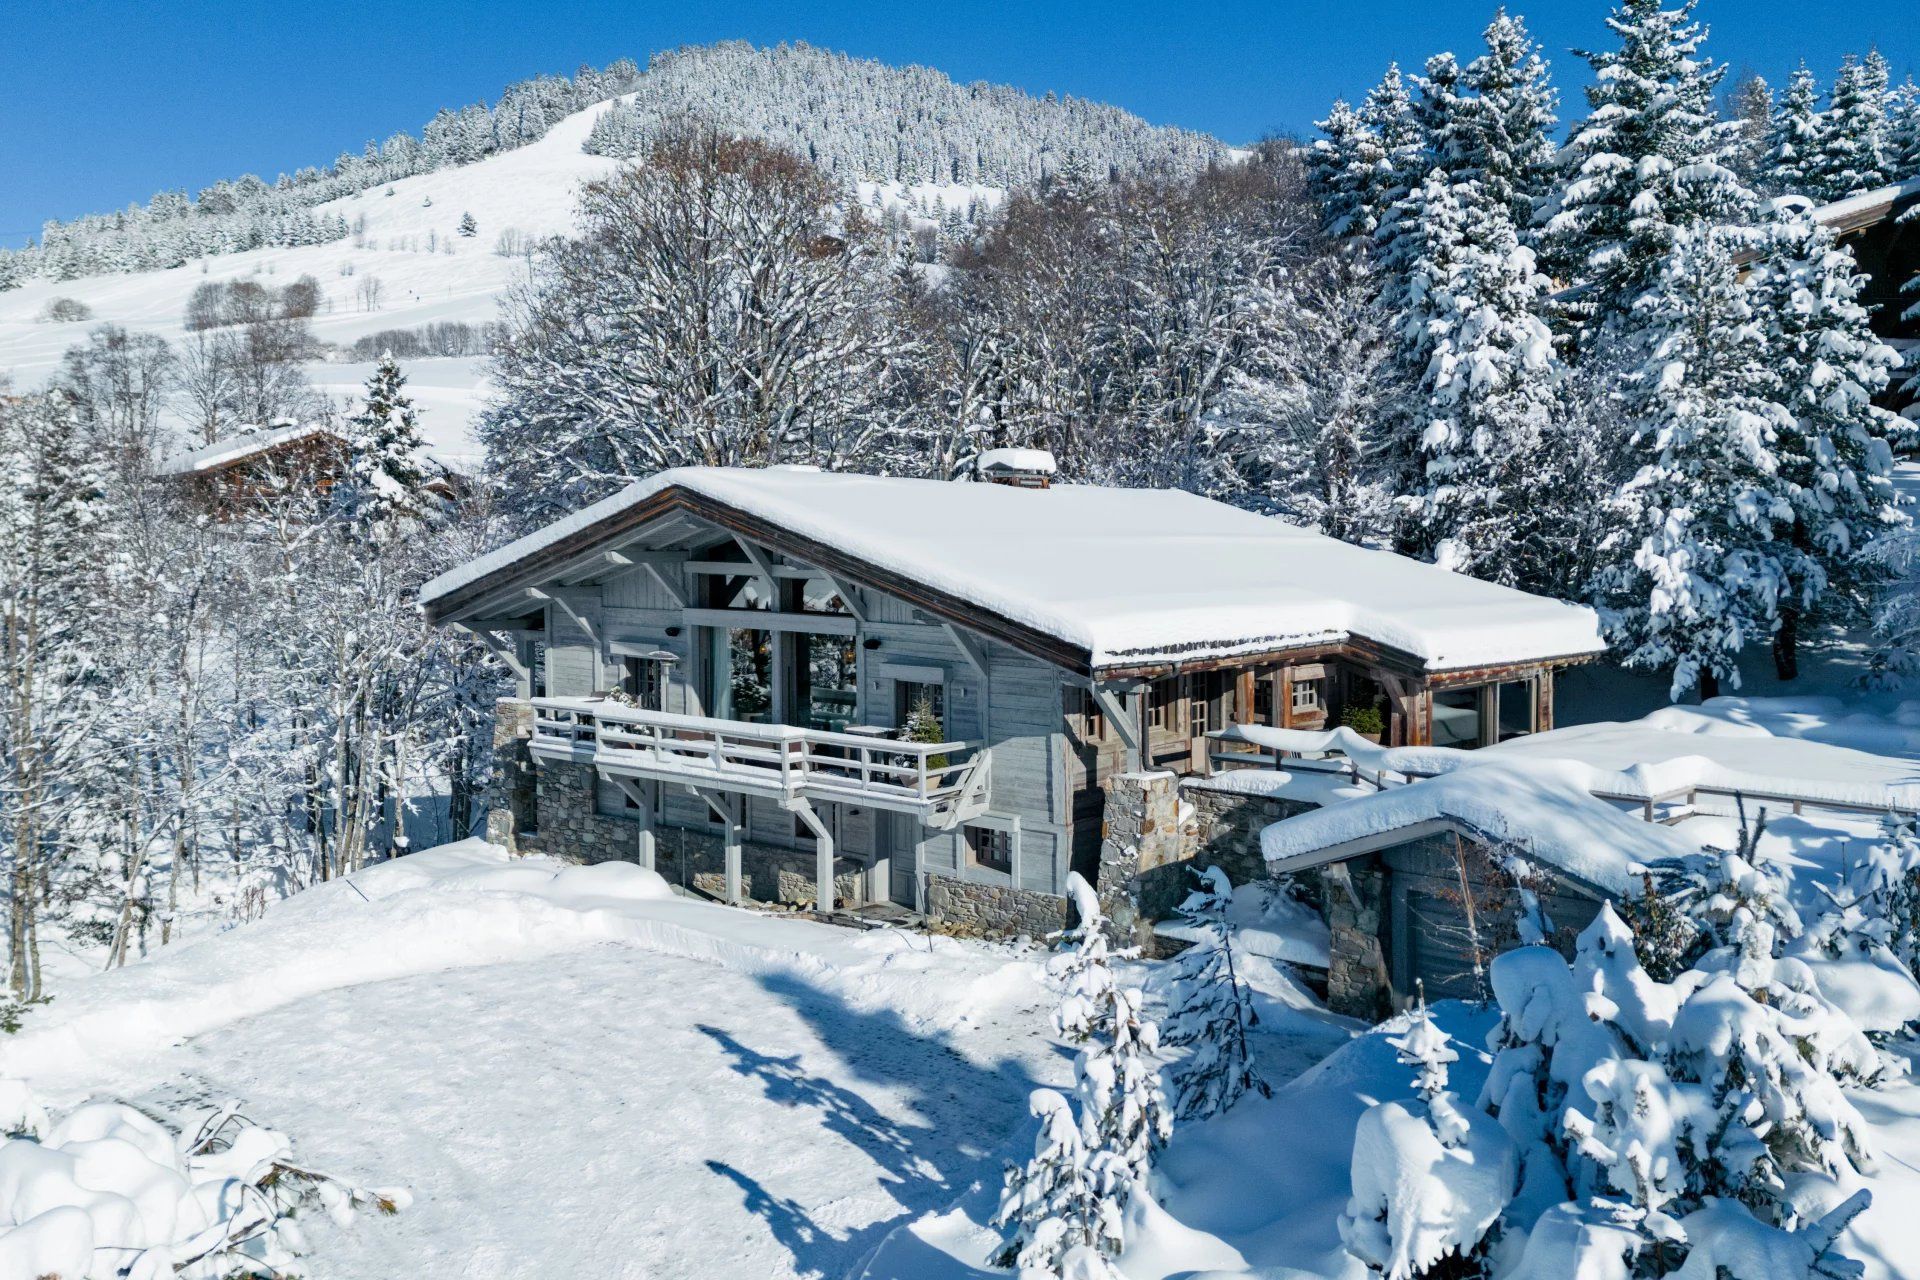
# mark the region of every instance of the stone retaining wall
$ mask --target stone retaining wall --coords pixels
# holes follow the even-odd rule
[[[639,823],[599,813],[592,767],[544,762],[537,769],[537,830],[517,835],[517,850],[545,854],[570,862],[637,861]],[[742,842],[741,893],[748,899],[799,906],[816,904],[815,859],[812,851],[749,841]],[[721,833],[663,825],[656,828],[656,869],[668,880],[719,898],[725,891],[724,840]],[[835,893],[838,906],[864,903],[865,872],[861,862],[844,857],[835,859]]]
[[[1064,897],[1014,888],[1006,885],[984,884],[935,873],[927,875],[927,917],[964,934],[983,936],[1025,936],[1037,940],[1067,927],[1067,902]]]

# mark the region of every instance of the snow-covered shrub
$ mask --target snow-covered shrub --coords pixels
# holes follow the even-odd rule
[[[200,1114],[177,1136],[140,1111],[115,1102],[85,1104],[52,1126],[17,1080],[4,1090],[8,1124],[28,1134],[0,1142],[0,1275],[88,1280],[156,1280],[165,1275],[207,1280],[305,1275],[299,1256],[308,1246],[294,1219],[301,1210],[317,1209],[344,1226],[359,1207],[392,1214],[410,1203],[404,1190],[367,1190],[293,1163],[288,1138],[243,1117],[235,1104]]]
[[[1175,1080],[1175,1108],[1179,1115],[1212,1115],[1231,1107],[1248,1089],[1270,1097],[1271,1090],[1254,1066],[1247,1036],[1257,1017],[1236,972],[1232,932],[1226,917],[1234,892],[1224,872],[1212,866],[1194,873],[1200,884],[1176,910],[1197,936],[1192,946],[1175,958],[1171,999],[1174,1006],[1161,1031],[1166,1044],[1192,1047]]]
[[[1009,1242],[995,1258],[999,1265],[1018,1267],[1022,1280],[1101,1280],[1115,1274],[1108,1260],[1123,1248],[1121,1215],[1134,1195],[1143,1191],[1153,1151],[1171,1135],[1171,1117],[1159,1079],[1157,1026],[1141,1014],[1142,992],[1118,983],[1111,962],[1136,957],[1137,948],[1111,949],[1095,892],[1076,872],[1068,880],[1079,923],[1052,938],[1064,947],[1048,964],[1049,974],[1063,989],[1053,1025],[1064,1038],[1083,1047],[1076,1059],[1075,1106],[1051,1090],[1037,1090],[1029,1105],[1042,1126],[1033,1157],[1024,1167],[1009,1166],[996,1225],[1012,1229]]]
[[[1444,1265],[1449,1276],[1478,1275],[1489,1232],[1513,1196],[1518,1169],[1517,1149],[1498,1123],[1477,1107],[1465,1107],[1448,1088],[1448,1065],[1460,1057],[1420,1004],[1401,1035],[1390,1040],[1402,1064],[1414,1068],[1418,1105],[1394,1101],[1375,1105],[1362,1115],[1356,1131],[1352,1159],[1352,1196],[1338,1226],[1346,1249],[1373,1271],[1395,1280],[1435,1274]]]
[[[1024,1166],[1009,1167],[995,1225],[1014,1228],[1014,1234],[995,1259],[998,1265],[1017,1268],[1023,1280],[1066,1275],[1069,1256],[1089,1253],[1107,1270],[1093,1275],[1113,1274],[1105,1259],[1118,1253],[1123,1245],[1121,1181],[1127,1175],[1110,1153],[1089,1152],[1070,1102],[1055,1090],[1039,1089],[1030,1096],[1030,1112],[1039,1122],[1032,1159]],[[1083,1255],[1077,1265],[1088,1266]]]
[[[1481,1100],[1520,1149],[1520,1187],[1503,1225],[1506,1232],[1529,1234],[1520,1247],[1521,1273],[1619,1277],[1666,1276],[1694,1263],[1695,1247],[1772,1250],[1767,1256],[1814,1258],[1823,1269],[1752,1274],[1839,1275],[1830,1240],[1799,1231],[1814,1206],[1804,1194],[1805,1175],[1851,1176],[1872,1168],[1867,1126],[1841,1087],[1847,1082],[1873,1083],[1887,1066],[1851,1016],[1823,996],[1807,963],[1775,952],[1776,926],[1794,920],[1776,878],[1731,853],[1727,869],[1701,877],[1693,907],[1715,945],[1671,982],[1656,981],[1638,962],[1633,936],[1609,904],[1581,936],[1571,965],[1543,947],[1522,948],[1497,959],[1491,976],[1503,1017],[1493,1036],[1494,1062]],[[1728,1223],[1729,1204],[1743,1216],[1736,1231]]]

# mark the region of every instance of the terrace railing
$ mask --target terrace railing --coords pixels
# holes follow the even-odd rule
[[[589,764],[612,775],[641,777],[757,793],[846,801],[914,813],[936,825],[952,825],[985,810],[992,753],[978,742],[920,743],[861,733],[837,732],[655,712],[601,699],[536,698],[532,751],[540,757]]]

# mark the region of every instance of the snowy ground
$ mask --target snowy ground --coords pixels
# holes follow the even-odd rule
[[[872,1275],[967,1275],[966,1248],[934,1249],[906,1271],[885,1260],[903,1246],[926,1252],[925,1223],[949,1222],[984,1248],[967,1215],[990,1211],[1002,1161],[1024,1134],[1028,1091],[1069,1077],[1069,1057],[1046,1028],[1051,1002],[1038,950],[881,931],[862,933],[681,899],[631,865],[569,870],[469,841],[382,866],[277,904],[262,921],[178,945],[143,965],[73,983],[0,1047],[0,1074],[26,1077],[56,1110],[105,1096],[171,1115],[239,1096],[253,1117],[290,1135],[302,1159],[368,1184],[410,1186],[415,1203],[399,1216],[311,1227],[324,1276],[841,1276],[855,1271],[890,1237]],[[1349,1026],[1306,1009],[1282,976],[1263,970],[1261,1057],[1271,1078],[1285,1081],[1348,1037]],[[1228,1264],[1233,1247],[1162,1221],[1146,1235],[1179,1256]],[[1169,1190],[1215,1175],[1169,1165]],[[1207,1221],[1207,1193],[1189,1203]]]

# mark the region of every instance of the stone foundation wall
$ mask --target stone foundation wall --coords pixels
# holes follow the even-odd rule
[[[1335,864],[1317,872],[1323,915],[1330,927],[1330,960],[1327,982],[1327,1003],[1333,1011],[1373,1022],[1392,1013],[1391,983],[1381,940],[1385,903],[1386,871],[1361,864]]]
[[[538,766],[538,831],[517,836],[518,851],[542,853],[570,862],[636,861],[638,854],[638,823],[599,813],[593,771],[588,766],[547,763]],[[749,841],[742,842],[741,894],[751,900],[809,907],[816,903],[815,860],[812,851]],[[724,839],[719,832],[663,826],[656,829],[656,870],[669,881],[719,898],[725,891]],[[835,895],[838,906],[857,905],[865,901],[864,865],[854,859],[838,858],[835,865]]]
[[[1266,825],[1314,807],[1305,802],[1266,794],[1223,778],[1177,777],[1166,772],[1119,775],[1108,782],[1097,892],[1118,941],[1153,948],[1152,924],[1170,917],[1193,888],[1193,868],[1218,865],[1235,885],[1267,878],[1259,847],[1260,832]]]
[[[1210,778],[1183,778],[1180,791],[1182,801],[1191,808],[1191,835],[1188,856],[1201,865],[1218,865],[1236,885],[1267,878],[1267,868],[1260,852],[1260,833],[1266,825],[1316,808],[1310,802],[1236,788],[1232,779],[1240,775],[1230,772]]]
[[[1018,889],[1011,886],[977,883],[935,873],[928,875],[926,893],[928,918],[968,935],[1009,937],[1023,935],[1037,940],[1067,927],[1067,900],[1061,896]]]

